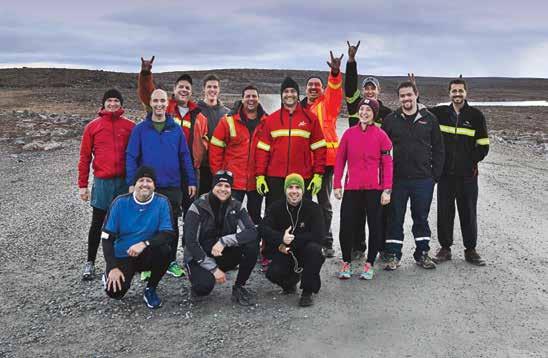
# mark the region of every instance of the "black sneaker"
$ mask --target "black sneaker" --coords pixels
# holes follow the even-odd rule
[[[415,259],[417,265],[425,269],[434,269],[436,268],[436,264],[428,254],[428,252],[424,251],[420,256],[418,259]]]
[[[465,250],[465,260],[470,263],[477,266],[484,266],[487,264],[486,263],[476,251],[475,249],[469,249]]]
[[[325,247],[324,250],[324,254],[326,258],[333,258],[335,255],[335,250],[331,247]]]
[[[284,295],[286,295],[295,294],[297,290],[297,284],[293,285],[292,286],[283,288],[282,293]]]
[[[235,285],[232,289],[232,295],[231,300],[243,306],[248,306],[255,305],[256,303],[256,295],[245,288],[245,287],[241,286],[237,286]]]
[[[299,306],[304,307],[312,306],[313,304],[313,302],[312,293],[303,291],[299,301]]]

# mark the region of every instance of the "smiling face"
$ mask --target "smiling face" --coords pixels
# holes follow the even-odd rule
[[[104,109],[109,112],[114,112],[121,108],[121,103],[119,99],[117,98],[108,98],[104,103]]]
[[[317,99],[317,98],[323,94],[323,88],[321,80],[318,78],[310,78],[307,83],[306,88],[306,95],[309,101],[312,102]]]
[[[230,198],[231,192],[231,186],[229,183],[225,182],[220,182],[212,188],[212,192],[221,202],[225,202],[226,201]]]
[[[372,108],[368,105],[364,104],[360,106],[358,114],[360,123],[369,125],[373,123],[374,119],[374,112]]]
[[[414,110],[412,109],[416,107],[417,99],[417,95],[414,91],[412,87],[403,87],[398,90],[399,100],[401,105],[404,110],[409,111]]]
[[[286,88],[282,93],[282,102],[284,106],[291,108],[295,107],[298,102],[298,93],[296,89],[294,88]]]
[[[467,95],[467,92],[464,84],[452,84],[450,88],[449,95],[450,98],[452,103],[456,105],[462,105],[466,99]]]
[[[152,195],[155,189],[155,185],[153,180],[148,177],[142,177],[137,180],[134,187],[135,195],[138,201],[144,202],[148,201]]]
[[[287,187],[286,192],[287,201],[290,205],[295,206],[301,202],[303,197],[303,189],[299,186],[295,184],[292,184]]]
[[[220,90],[220,85],[219,81],[215,80],[210,80],[205,83],[204,88],[204,97],[207,102],[217,102],[219,96]]]
[[[242,103],[244,107],[244,109],[248,112],[256,112],[258,107],[259,101],[259,95],[257,90],[252,89],[248,89],[244,91],[242,99]]]
[[[189,81],[183,80],[179,80],[175,85],[173,89],[174,98],[178,103],[179,104],[184,105],[186,106],[192,95],[192,86]]]
[[[152,109],[153,117],[160,118],[165,118],[165,115],[168,101],[167,97],[167,93],[163,90],[157,89],[151,95],[150,105]]]
[[[378,99],[379,91],[375,85],[371,83],[367,83],[363,88],[362,90],[362,94],[364,98],[373,99],[377,100]]]

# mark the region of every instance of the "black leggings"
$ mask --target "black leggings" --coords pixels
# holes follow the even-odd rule
[[[382,206],[380,202],[381,194],[381,190],[345,190],[343,196],[341,207],[339,239],[344,262],[351,262],[351,255],[356,236],[363,236],[365,228],[363,227],[358,231],[355,230],[357,223],[362,223],[366,217],[369,230],[369,246],[367,254],[367,262],[374,264],[375,258],[383,243],[382,232]]]
[[[107,211],[93,207],[92,216],[92,220],[88,235],[88,248],[87,261],[95,262],[99,245],[100,245],[101,235],[102,226],[107,213]]]
[[[215,258],[219,269],[224,272],[232,270],[239,266],[238,273],[236,278],[235,285],[243,286],[249,278],[256,263],[259,250],[258,243],[255,241],[239,247],[226,247],[223,251],[223,255]],[[213,273],[205,269],[193,260],[186,266],[192,288],[198,296],[207,296],[213,289],[216,282]]]
[[[136,272],[151,271],[151,275],[146,286],[152,288],[156,288],[167,270],[170,262],[170,253],[171,249],[169,245],[163,245],[155,247],[146,247],[138,257],[134,258],[130,257],[126,258],[116,258],[116,267],[122,271],[125,280],[122,283],[122,289],[116,292],[110,291],[105,288],[105,290],[108,296],[115,299],[121,299],[129,289],[131,285],[132,278]]]

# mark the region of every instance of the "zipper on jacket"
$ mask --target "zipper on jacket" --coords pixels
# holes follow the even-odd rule
[[[288,150],[287,161],[286,172],[286,176],[289,174],[290,158],[291,137],[292,119],[292,114],[290,111],[289,116],[289,122],[288,141]]]
[[[459,124],[460,114],[455,111],[456,117],[455,130],[453,147],[453,154],[452,173],[455,174],[456,170],[456,159],[457,151],[458,137],[457,133]]]
[[[118,172],[118,164],[117,149],[116,136],[114,122],[113,113],[111,113],[111,118],[112,132],[114,151],[114,157],[115,155],[114,161],[115,173],[112,174],[114,174]]]

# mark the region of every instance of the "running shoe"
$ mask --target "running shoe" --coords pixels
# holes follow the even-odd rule
[[[337,275],[339,279],[350,279],[352,275],[352,270],[349,263],[342,261],[341,264],[341,268]]]
[[[140,280],[143,281],[148,281],[151,276],[151,271],[142,271],[140,275]]]
[[[389,255],[384,269],[389,271],[393,271],[397,269],[400,266],[398,258],[394,255]]]
[[[149,308],[153,309],[161,307],[161,301],[156,292],[156,288],[152,288],[146,287],[144,291],[144,293],[143,297],[146,304]]]
[[[171,262],[166,273],[167,273],[174,277],[181,277],[186,274],[185,273],[185,272],[179,265],[176,261],[172,261],[174,262]]]
[[[372,280],[374,275],[374,270],[373,266],[369,263],[365,263],[364,268],[362,274],[361,272],[360,279],[368,280]]]
[[[94,263],[93,261],[89,261],[85,263],[83,270],[82,276],[82,280],[88,281],[93,279],[95,275],[95,270]]]
[[[434,269],[436,268],[436,264],[428,254],[429,253],[425,251],[424,250],[418,259],[416,259],[416,264],[421,267],[425,269]]]

